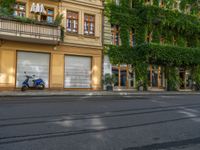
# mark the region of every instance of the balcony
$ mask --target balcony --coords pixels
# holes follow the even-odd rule
[[[13,41],[17,41],[26,42],[43,44],[56,45],[61,41],[61,32],[60,27],[52,24],[47,24],[37,22],[33,23],[24,22],[20,20],[20,21],[16,19],[12,18],[10,18],[0,17],[0,39],[10,40]]]

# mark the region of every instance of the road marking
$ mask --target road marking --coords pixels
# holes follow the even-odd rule
[[[159,104],[162,106],[164,106],[168,105],[168,103],[163,101],[157,100],[151,100],[151,102]]]
[[[183,107],[179,107],[183,109],[184,110],[177,111],[182,114],[183,114],[188,117],[192,117],[191,120],[196,122],[200,122],[200,119],[199,118],[195,118],[193,117],[197,117],[199,112],[198,110],[187,108]]]

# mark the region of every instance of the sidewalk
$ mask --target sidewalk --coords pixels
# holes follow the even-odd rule
[[[22,92],[20,91],[1,91],[0,93],[0,97],[5,97],[3,96],[10,97],[33,96],[37,97],[42,96],[118,96],[122,95],[137,96],[154,95],[200,95],[200,92],[188,91],[176,91],[172,92],[164,91],[148,91],[144,92],[132,91],[115,91],[111,92],[107,91],[50,91],[46,90],[42,91],[33,90],[31,91]]]

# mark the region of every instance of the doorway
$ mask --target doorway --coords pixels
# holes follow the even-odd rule
[[[162,88],[163,86],[162,87],[163,83],[163,70],[161,66],[154,65],[150,65],[148,71],[148,81],[149,81],[148,83],[149,87],[154,88]]]

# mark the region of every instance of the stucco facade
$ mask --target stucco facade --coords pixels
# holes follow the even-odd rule
[[[23,37],[19,40],[20,35],[18,35],[13,39],[13,38],[9,40],[9,37],[5,39],[3,37],[5,36],[0,36],[0,90],[6,89],[11,90],[19,88],[17,85],[19,68],[23,71],[23,67],[19,66],[19,54],[26,52],[25,54],[34,54],[48,54],[48,62],[49,62],[47,71],[48,81],[48,86],[45,87],[48,89],[66,89],[71,90],[75,89],[94,90],[101,90],[102,63],[102,23],[103,5],[101,0],[92,1],[90,0],[65,0],[61,1],[47,0],[20,0],[20,2],[24,2],[26,5],[26,17],[32,18],[33,14],[29,12],[33,3],[42,3],[46,7],[54,9],[54,19],[58,13],[63,14],[63,18],[62,25],[65,29],[64,35],[64,41],[62,42],[58,40],[58,44],[52,44],[51,41],[42,42],[43,39],[39,40],[33,38],[30,40],[26,40],[30,37]],[[92,63],[87,65],[92,69],[86,74],[91,76],[89,83],[87,87],[82,88],[77,86],[67,86],[66,84],[70,83],[70,78],[67,77],[68,73],[67,68],[70,68],[66,62],[70,56],[74,56],[78,58],[87,58]],[[66,29],[67,19],[67,14],[68,10],[78,12],[78,33],[74,34],[68,33]],[[93,36],[84,35],[84,14],[90,14],[95,16],[95,31]],[[83,78],[78,76],[77,81],[78,83],[79,78]],[[79,65],[78,59],[76,61]],[[70,76],[73,78],[73,75]]]

